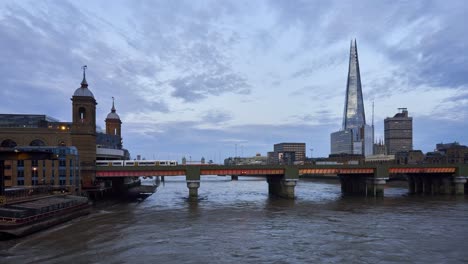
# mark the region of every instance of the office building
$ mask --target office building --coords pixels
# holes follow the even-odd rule
[[[280,143],[274,145],[274,151],[268,153],[268,162],[272,164],[284,164],[288,165],[304,163],[305,159],[306,143]]]
[[[385,142],[387,154],[392,155],[401,152],[413,150],[413,136],[412,117],[409,118],[407,108],[399,108],[399,112],[393,117],[384,119],[384,132]]]

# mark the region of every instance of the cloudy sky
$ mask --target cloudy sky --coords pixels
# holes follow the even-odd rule
[[[280,142],[306,142],[308,156],[327,156],[330,150],[330,133],[340,129],[344,104],[350,39],[357,39],[367,123],[372,123],[372,100],[375,104],[376,139],[383,138],[383,119],[394,115],[399,107],[407,107],[414,124],[414,148],[427,152],[433,150],[436,143],[457,141],[468,145],[468,5],[466,1],[316,1],[309,0],[233,1],[172,0],[164,1],[58,1],[0,1],[0,113],[21,113],[46,114],[64,121],[71,121],[71,97],[82,78],[81,65],[88,65],[87,80],[98,102],[97,115],[98,125],[104,127],[104,119],[111,109],[112,96],[116,97],[116,109],[123,122],[124,145],[135,158],[138,153],[149,159],[181,159],[182,155],[197,161],[202,157],[218,162],[228,156],[238,155],[249,156],[258,152],[264,155]]]

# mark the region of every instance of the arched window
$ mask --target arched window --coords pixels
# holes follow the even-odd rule
[[[0,146],[3,147],[12,148],[17,146],[17,143],[14,141],[10,139],[7,139],[3,141],[2,142]]]
[[[86,118],[86,109],[84,107],[80,107],[78,111],[78,119],[82,121],[80,122],[84,122],[84,121]]]
[[[117,128],[114,128],[114,135],[117,135]]]
[[[30,146],[46,146],[46,145],[42,140],[37,139],[33,140],[30,144]]]

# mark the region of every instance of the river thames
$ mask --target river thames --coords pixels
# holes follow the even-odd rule
[[[204,176],[199,189],[200,201],[192,203],[187,200],[188,192],[184,177],[166,177],[165,183],[160,185],[156,193],[140,203],[118,203],[107,206],[99,205],[89,215],[23,238],[0,242],[0,263],[468,263],[468,196],[407,196],[405,187],[386,187],[384,198],[342,197],[338,181],[300,180],[296,188],[296,200],[286,200],[269,197],[266,179],[242,177],[237,181],[230,181],[229,177]]]

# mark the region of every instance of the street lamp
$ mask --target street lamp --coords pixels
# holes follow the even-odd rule
[[[37,178],[37,167],[33,167],[32,170],[33,168],[32,181],[34,187],[36,185],[35,182],[34,178],[38,179]]]

